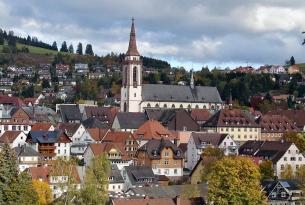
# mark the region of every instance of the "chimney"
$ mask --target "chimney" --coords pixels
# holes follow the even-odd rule
[[[181,205],[181,199],[180,195],[177,195],[175,199],[176,205]]]

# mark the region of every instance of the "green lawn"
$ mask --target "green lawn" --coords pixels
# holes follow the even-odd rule
[[[27,47],[29,49],[29,53],[36,54],[42,54],[42,55],[46,54],[50,54],[54,55],[58,53],[58,51],[51,50],[43,48],[31,46],[23,44],[21,44],[17,43],[17,48],[20,49],[23,47]],[[0,45],[0,54],[2,51],[3,45]],[[71,54],[69,53],[64,53],[67,54]]]

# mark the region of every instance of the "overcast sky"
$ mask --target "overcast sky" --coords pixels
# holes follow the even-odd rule
[[[60,47],[62,41],[66,40],[68,44],[72,43],[75,49],[78,42],[91,43],[96,54],[101,55],[111,52],[121,53],[127,50],[131,19],[133,15],[136,20],[136,26],[138,49],[142,55],[167,60],[174,66],[180,65],[190,68],[200,69],[203,65],[227,67],[228,66],[243,65],[282,64],[293,55],[297,62],[305,62],[305,47],[301,45],[303,37],[301,33],[305,28],[305,0],[168,0],[28,0],[24,1],[16,0],[0,0],[0,27],[13,30],[18,34],[25,36],[29,34],[49,43],[56,41]]]

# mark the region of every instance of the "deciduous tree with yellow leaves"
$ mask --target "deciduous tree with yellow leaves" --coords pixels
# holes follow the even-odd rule
[[[39,204],[42,205],[47,205],[51,204],[52,200],[52,193],[50,188],[48,184],[45,182],[38,180],[33,180],[33,185],[35,189],[38,194],[39,198]]]
[[[264,194],[261,190],[260,183],[260,178],[261,178],[258,166],[253,163],[250,159],[243,157],[224,157],[213,165],[212,170],[208,176],[208,181],[209,185],[208,196],[209,203],[220,205],[230,205],[228,204],[241,205],[247,204],[252,205],[262,205],[266,204],[266,200]]]

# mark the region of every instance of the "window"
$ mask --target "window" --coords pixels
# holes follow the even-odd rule
[[[136,97],[136,93],[134,93],[134,97]]]
[[[166,108],[167,108],[167,104],[164,104],[163,107]]]
[[[247,131],[247,128],[244,128],[244,131]]]
[[[229,131],[229,128],[226,128],[226,131]]]
[[[181,103],[180,108],[183,108],[183,105]]]
[[[299,157],[299,161],[302,161],[302,157]]]
[[[296,161],[296,158],[295,157],[291,157],[290,160],[292,161]]]
[[[284,165],[281,165],[281,170],[284,170]]]
[[[164,152],[164,156],[167,157],[169,156],[169,152]]]
[[[173,103],[171,107],[174,108],[175,108],[175,105]]]
[[[168,175],[169,173],[169,169],[165,169],[164,172],[165,175]]]
[[[296,165],[296,169],[299,169],[299,165]]]
[[[276,192],[272,192],[271,195],[272,198],[276,198]]]
[[[177,174],[177,169],[174,169],[174,174]]]
[[[168,165],[169,163],[169,161],[168,160],[164,160],[164,165]]]
[[[60,154],[60,149],[58,149],[58,154]]]
[[[286,192],[281,192],[281,197],[286,197]]]
[[[287,161],[287,157],[284,157],[284,161]]]
[[[231,131],[234,131],[234,128],[231,128]]]

